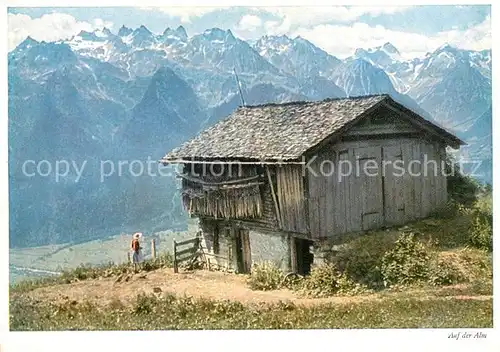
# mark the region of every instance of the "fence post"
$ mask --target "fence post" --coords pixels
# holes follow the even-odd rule
[[[177,245],[175,239],[173,241],[173,259],[174,273],[178,273],[177,258]]]
[[[156,252],[155,239],[152,239],[151,242],[151,254],[153,259],[155,260],[156,258]]]

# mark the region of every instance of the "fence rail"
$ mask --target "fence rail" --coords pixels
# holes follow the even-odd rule
[[[199,253],[201,241],[199,234],[197,236],[191,239],[181,241],[177,242],[174,238],[173,243],[173,259],[174,273],[178,273],[178,265],[182,262],[189,261],[195,258]],[[186,246],[191,245],[190,247],[180,250],[178,250],[178,247]],[[189,256],[181,257],[186,254],[189,254]]]

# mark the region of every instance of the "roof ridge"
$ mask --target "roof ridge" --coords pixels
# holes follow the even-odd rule
[[[295,101],[279,103],[270,103],[251,105],[241,106],[237,109],[254,108],[270,107],[277,106],[303,105],[310,104],[318,104],[326,102],[336,101],[343,100],[353,100],[366,99],[376,97],[381,97],[383,96],[390,97],[390,95],[386,93],[379,94],[375,94],[363,95],[347,97],[327,98],[322,100],[314,101],[302,100],[304,101]]]

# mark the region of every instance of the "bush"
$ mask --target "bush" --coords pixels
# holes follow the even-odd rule
[[[403,233],[395,243],[395,247],[383,256],[381,270],[384,280],[385,286],[400,285],[405,285],[427,280],[429,276],[429,272],[430,256],[426,247],[420,242],[415,239],[415,233]]]
[[[284,277],[283,273],[274,263],[270,262],[263,262],[258,264],[254,264],[252,267],[251,274],[247,281],[247,283],[252,290],[263,290],[261,291],[274,290],[280,288],[282,282]]]
[[[446,163],[446,171],[449,176],[447,178],[447,189],[450,199],[466,206],[470,206],[477,200],[477,196],[481,188],[479,184],[476,180],[469,176],[462,174],[458,163],[454,162],[452,157],[448,156]],[[453,173],[452,168],[454,168]]]
[[[371,288],[378,288],[383,287],[383,277],[380,268],[383,256],[387,250],[393,247],[397,235],[393,232],[387,232],[385,231],[372,234],[365,234],[349,242],[340,248],[335,254],[328,258],[328,261],[335,265],[343,273],[356,282]]]
[[[440,219],[450,219],[454,218],[458,215],[460,214],[464,207],[462,204],[453,199],[450,199],[445,205],[431,213],[429,217]]]
[[[482,214],[477,214],[473,221],[469,239],[471,245],[479,249],[487,250],[491,252],[493,249],[492,221],[492,220]]]
[[[462,210],[462,214],[471,218],[468,233],[468,244],[476,248],[489,251],[493,251],[493,232],[492,228],[493,224],[492,199],[490,194],[479,199],[470,207]]]
[[[430,268],[429,279],[430,284],[439,286],[456,284],[467,280],[464,274],[456,264],[452,261],[441,258],[436,258],[436,260]]]
[[[339,271],[336,266],[330,263],[313,266],[310,275],[305,277],[298,288],[298,291],[304,295],[314,297],[327,297],[339,294],[357,294],[365,292],[367,289],[363,286],[356,283],[349,278],[346,274]]]

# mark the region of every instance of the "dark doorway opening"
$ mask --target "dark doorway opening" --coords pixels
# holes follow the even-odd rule
[[[295,246],[295,261],[296,261],[295,265],[297,273],[301,275],[308,275],[310,272],[314,257],[310,251],[310,247],[313,243],[312,241],[304,239],[298,238],[294,238]]]
[[[235,249],[236,267],[237,273],[250,273],[251,269],[251,254],[249,236],[249,231],[244,229],[236,229],[235,244]]]

